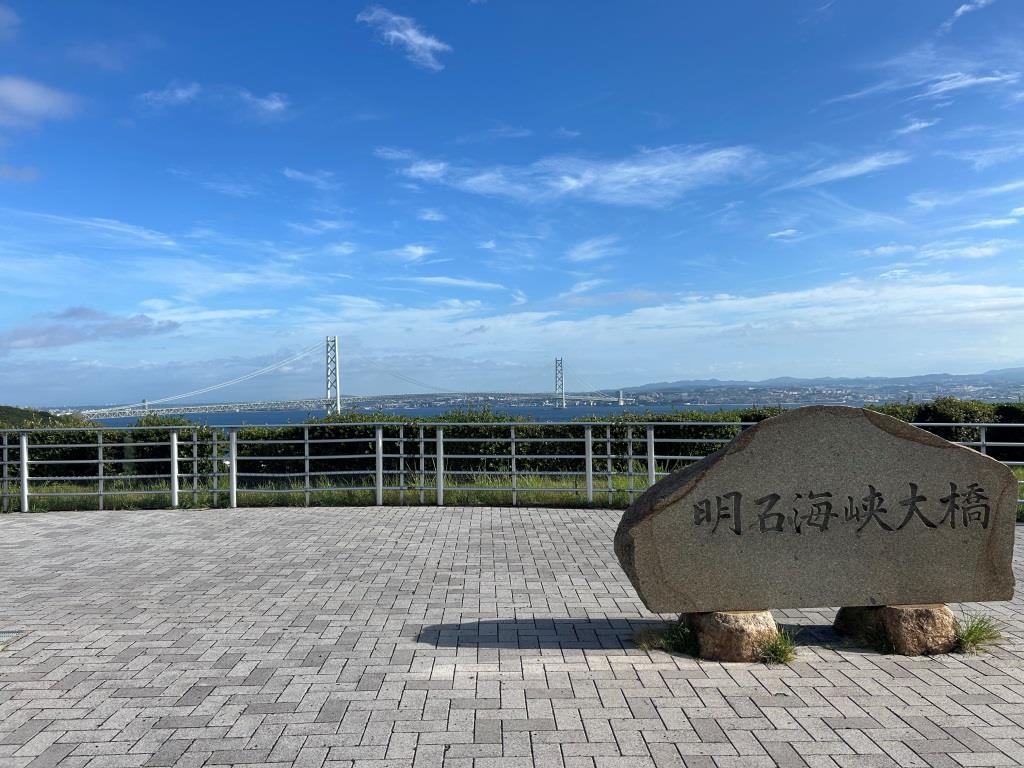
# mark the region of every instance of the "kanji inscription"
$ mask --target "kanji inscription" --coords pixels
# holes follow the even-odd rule
[[[712,535],[725,520],[726,529],[737,535],[744,534],[744,516],[747,516],[748,533],[827,533],[833,519],[837,520],[833,530],[844,524],[854,524],[858,534],[872,523],[885,532],[899,532],[913,521],[929,529],[944,527],[965,529],[973,525],[988,529],[992,509],[984,488],[977,482],[965,484],[948,482],[948,493],[941,498],[924,496],[917,483],[909,482],[905,497],[890,503],[874,484],[866,484],[864,494],[841,496],[829,490],[765,494],[755,499],[737,490],[693,502],[693,522],[695,526],[706,526]],[[791,499],[792,504],[787,512],[777,508],[783,498]],[[845,499],[840,513],[833,508],[837,498]]]

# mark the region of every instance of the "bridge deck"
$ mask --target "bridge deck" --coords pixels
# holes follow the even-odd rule
[[[831,611],[788,611],[779,619],[804,628],[798,662],[785,666],[727,665],[636,650],[628,641],[634,629],[654,625],[616,565],[609,542],[620,513],[596,510],[384,508],[56,513],[0,516],[0,627],[29,630],[0,654],[0,764],[7,768],[92,768],[227,765],[523,767],[527,766],[932,766],[1024,764],[1024,598],[986,607],[1006,624],[1007,638],[987,655],[905,659],[843,645],[828,628]],[[1024,537],[1018,536],[1017,576],[1024,577]]]

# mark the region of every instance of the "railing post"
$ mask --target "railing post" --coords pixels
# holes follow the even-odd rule
[[[648,484],[650,486],[655,484],[656,480],[655,448],[654,433],[654,426],[647,426],[646,431],[647,464]]]
[[[593,503],[593,472],[592,427],[588,425],[585,429],[584,442],[585,440],[585,467],[586,499],[588,504]]]
[[[383,427],[379,425],[375,427],[375,502],[377,506],[383,505]]]
[[[311,483],[310,476],[310,455],[309,432],[309,427],[305,425],[303,433],[304,461],[304,492],[305,506],[310,506],[310,494]]]
[[[192,430],[192,502],[193,508],[199,507],[198,482],[198,430],[194,428]]]
[[[980,453],[987,455],[987,427],[983,424],[980,428],[980,432],[979,439],[980,445],[979,447]]]
[[[219,441],[217,429],[213,429],[211,437],[212,481],[213,486],[212,495],[212,506],[217,507],[219,500],[219,479],[220,475],[219,464]]]
[[[98,508],[101,512],[105,508],[104,495],[105,488],[104,455],[103,432],[99,431],[97,434],[97,459],[98,465],[97,470],[98,492]]]
[[[405,449],[404,426],[400,424],[399,432],[399,503],[404,505],[405,497]]]
[[[5,431],[2,435],[2,463],[0,463],[0,467],[2,467],[2,481],[0,481],[0,513],[6,513],[9,507],[8,492],[9,492],[8,469],[8,436]]]
[[[20,511],[24,513],[29,511],[29,473],[28,434],[23,432],[19,436],[20,470]]]
[[[633,432],[632,427],[627,427],[626,439],[627,441],[627,478],[628,498],[631,504],[634,496],[633,489],[633,474],[634,470],[633,459]]]
[[[510,452],[511,456],[511,475],[512,505],[517,506],[517,464],[516,441],[516,430],[515,426],[510,426],[511,448]]]
[[[436,427],[436,502],[437,506],[444,506],[444,446],[443,441],[444,431],[442,427]]]
[[[422,426],[418,428],[418,445],[419,467],[419,479],[418,483],[419,489],[419,504],[422,505],[425,503],[425,451],[424,430]]]
[[[612,469],[613,471],[611,430],[611,424],[606,425],[606,463],[607,485],[607,494],[609,508],[612,504],[614,488]]]
[[[234,429],[229,429],[229,469],[228,473],[229,487],[229,504],[230,508],[237,508],[237,431]]]
[[[177,431],[172,429],[169,435],[170,473],[170,503],[172,508],[177,508],[179,505],[179,484],[178,451],[178,435]]]

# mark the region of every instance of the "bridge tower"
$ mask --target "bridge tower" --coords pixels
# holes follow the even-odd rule
[[[560,407],[564,409],[566,406],[566,402],[564,386],[563,363],[563,358],[555,358],[555,391],[556,399],[560,399]]]
[[[624,406],[625,402],[624,401],[624,394],[622,389],[621,388],[618,392],[618,403],[617,401],[618,406]]]
[[[340,413],[340,380],[338,350],[338,336],[327,336],[325,350],[326,360],[326,398],[328,405],[328,414],[335,414]]]

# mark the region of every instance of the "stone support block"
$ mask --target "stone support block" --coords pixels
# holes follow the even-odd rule
[[[779,630],[770,611],[744,611],[739,612],[710,612],[687,614],[684,619],[697,638],[700,658],[714,661],[733,662],[760,662],[763,646],[777,636]]]

